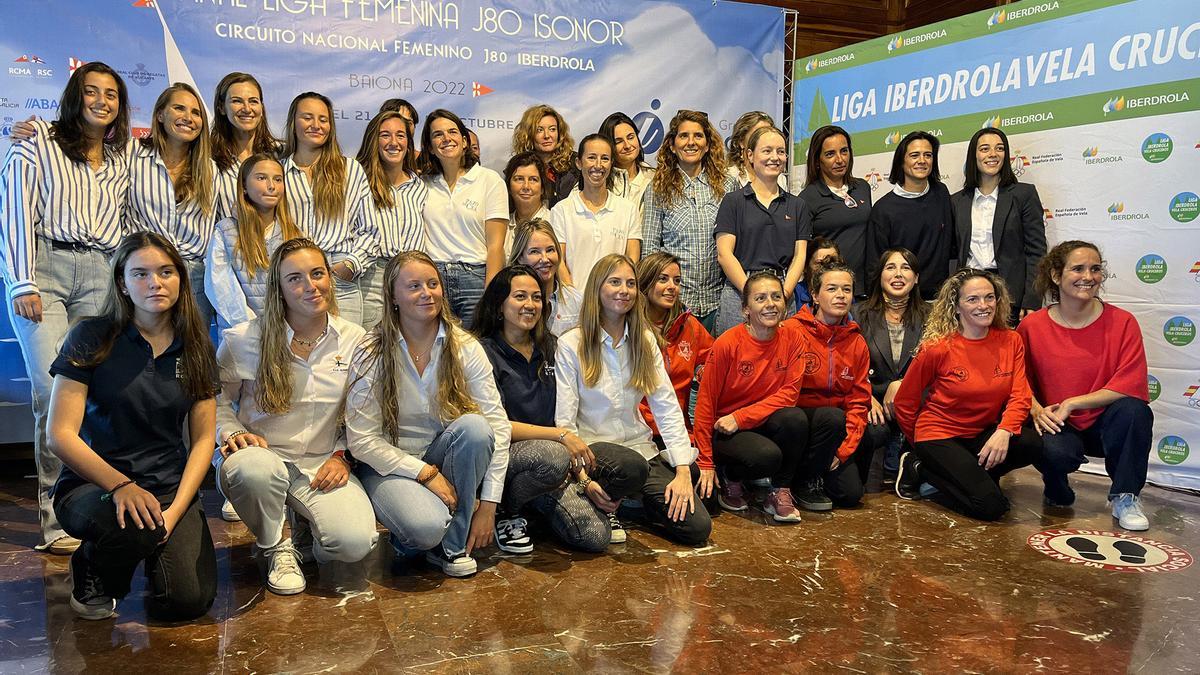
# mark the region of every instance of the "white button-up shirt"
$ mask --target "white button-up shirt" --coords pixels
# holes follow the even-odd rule
[[[39,292],[35,277],[35,247],[37,238],[78,243],[106,252],[112,252],[120,242],[123,232],[121,222],[129,181],[129,148],[124,148],[111,157],[106,150],[102,166],[95,171],[85,162],[76,162],[67,157],[52,137],[51,124],[42,120],[34,120],[35,135],[32,139],[12,144],[0,169],[0,221],[4,224],[0,237],[0,260],[9,300],[22,295]]]
[[[557,287],[550,299],[551,307],[548,330],[557,337],[579,325],[579,317],[583,298],[582,293],[577,287],[557,283]]]
[[[637,176],[630,180],[627,171],[614,166],[612,170],[614,178],[612,192],[632,202],[635,206],[637,217],[640,223],[643,213],[642,207],[645,192],[654,180],[655,169],[644,163],[639,168]]]
[[[971,227],[970,250],[968,261],[969,266],[981,269],[995,268],[993,232],[993,227],[998,191],[994,190],[991,194],[985,195],[976,187],[971,210]]]
[[[346,447],[339,419],[353,351],[366,332],[360,326],[330,314],[328,332],[314,348],[307,361],[289,351],[293,390],[290,410],[284,414],[265,413],[259,410],[255,398],[258,389],[257,374],[261,351],[261,319],[244,322],[225,331],[218,353],[221,387],[217,397],[218,438],[223,444],[232,432],[243,429],[263,437],[271,450],[311,478],[332,453]],[[286,334],[289,345],[294,332],[289,325]]]
[[[671,466],[691,465],[698,453],[691,445],[680,406],[661,358],[655,358],[658,386],[646,397],[629,385],[632,368],[631,357],[627,344],[630,338],[627,325],[626,332],[617,345],[607,333],[603,333],[601,348],[602,367],[599,379],[594,387],[585,386],[580,358],[582,330],[570,330],[558,340],[556,360],[556,425],[574,432],[587,443],[610,442],[633,449],[649,461],[659,454],[650,429],[639,412],[639,403],[644,397],[648,402],[665,445],[664,457]],[[653,338],[648,334],[642,337],[653,343]],[[658,349],[652,344],[649,348],[657,355]]]
[[[452,192],[441,174],[425,177],[429,190],[424,209],[428,253],[435,262],[457,262],[478,265],[486,265],[487,255],[485,224],[487,220],[508,218],[508,197],[503,178],[495,171],[477,164],[470,169],[459,175]]]
[[[397,396],[399,408],[397,438],[389,439],[383,431],[381,404],[375,393],[375,384],[379,375],[378,364],[362,349],[357,350],[354,357],[346,410],[346,425],[349,447],[355,459],[364,462],[383,475],[392,474],[414,479],[427,465],[422,459],[427,449],[450,421],[441,421],[435,408],[439,382],[437,375],[447,328],[443,323],[431,350],[430,361],[419,375],[410,357],[404,337],[392,348],[398,350]],[[468,389],[492,429],[494,440],[492,457],[482,482],[481,499],[498,503],[502,497],[508,460],[511,426],[493,378],[492,366],[483,348],[475,338],[459,328],[454,328],[459,347],[459,354]]]
[[[580,286],[584,285],[595,263],[607,254],[625,254],[628,239],[642,239],[641,222],[637,219],[638,210],[633,203],[608,191],[604,205],[597,212],[593,212],[584,204],[581,191],[576,191],[555,205],[551,212],[551,224],[557,237],[566,251],[566,263],[573,277]]]

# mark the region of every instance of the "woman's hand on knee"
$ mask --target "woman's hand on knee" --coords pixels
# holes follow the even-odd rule
[[[457,506],[457,496],[454,488],[435,466],[431,465],[427,465],[426,469],[422,473],[432,470],[435,474],[430,478],[423,480],[421,475],[418,475],[418,481],[443,501],[452,515],[455,511]]]
[[[870,408],[868,414],[868,423],[874,425],[881,425],[885,424],[885,416],[883,406],[873,397],[870,398]]]
[[[613,500],[598,482],[593,480],[588,482],[583,492],[591,502],[599,509],[607,513],[614,513],[619,506],[621,500]]]
[[[120,528],[125,529],[127,520],[139,529],[151,529],[164,525],[161,507],[158,498],[135,483],[131,482],[120,487],[111,493],[116,513],[117,522]]]
[[[473,550],[485,548],[491,544],[495,525],[495,517],[497,504],[493,502],[480,500],[477,504],[476,510],[472,517],[469,533],[466,545],[466,552],[468,556]]]
[[[220,450],[223,456],[227,457],[237,451],[249,447],[260,447],[265,449],[269,447],[265,438],[251,432],[245,431],[240,433],[236,432],[229,435],[225,443]]]
[[[720,417],[714,424],[714,429],[718,432],[727,435],[731,435],[737,432],[739,429],[738,423],[732,414],[731,414]]]
[[[691,479],[690,466],[681,465],[676,468],[676,476],[667,485],[664,492],[664,500],[667,506],[667,514],[669,519],[676,522],[684,520],[688,514],[695,512],[694,491]]]
[[[581,467],[591,470],[595,464],[595,458],[593,453],[589,446],[580,439],[575,433],[564,430],[561,442],[567,449],[571,456],[571,468],[576,470]]]
[[[697,491],[700,497],[706,499],[712,496],[715,489],[719,487],[719,480],[714,469],[700,469],[700,476],[697,485]]]
[[[998,428],[988,439],[978,455],[978,463],[986,470],[990,470],[1004,461],[1007,455],[1011,432]]]
[[[1035,430],[1042,434],[1047,433],[1054,434],[1061,432],[1070,414],[1070,408],[1061,403],[1042,407],[1032,413]]]
[[[310,484],[311,488],[324,492],[339,488],[347,484],[350,473],[349,464],[341,455],[328,458],[318,470]]]

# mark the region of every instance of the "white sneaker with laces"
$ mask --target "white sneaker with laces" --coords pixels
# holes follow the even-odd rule
[[[1139,496],[1131,493],[1122,493],[1115,496],[1111,501],[1113,517],[1118,519],[1119,526],[1124,529],[1134,531],[1144,531],[1149,529],[1149,521],[1141,507]]]
[[[617,517],[615,513],[608,513],[607,516],[610,528],[610,544],[621,544],[627,542],[627,534],[622,524]]]
[[[532,541],[527,532],[528,524],[525,518],[517,516],[509,518],[497,518],[494,535],[499,549],[507,553],[520,554],[527,554],[532,552],[534,547]]]
[[[269,591],[281,595],[291,595],[303,592],[306,587],[306,580],[300,568],[299,556],[290,538],[283,538],[276,546],[258,550],[267,560],[267,571],[266,580]]]
[[[241,522],[241,518],[237,513],[233,505],[229,500],[225,500],[222,505],[220,514],[222,519],[227,522]]]

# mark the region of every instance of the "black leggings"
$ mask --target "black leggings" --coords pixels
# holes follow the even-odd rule
[[[1032,464],[1041,466],[1042,448],[1040,439],[1031,426],[1024,427],[1020,434],[1012,437],[1004,461],[987,471],[978,463],[978,455],[989,438],[996,431],[996,426],[991,426],[974,437],[949,438],[917,442],[914,449],[921,462],[921,478],[936,487],[950,506],[971,517],[987,521],[997,520],[1007,512],[1010,504],[998,485],[999,478],[1013,470]]]
[[[714,433],[712,443],[714,458],[729,480],[742,481],[770,478],[773,487],[790,487],[795,473],[797,460],[807,447],[808,420],[803,411],[793,407],[786,407],[775,411],[760,425],[751,429],[740,430],[731,435]]]

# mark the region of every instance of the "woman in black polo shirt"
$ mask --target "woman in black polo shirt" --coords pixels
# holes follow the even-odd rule
[[[840,127],[827,124],[814,132],[808,145],[806,168],[806,185],[799,195],[805,202],[811,214],[813,235],[835,241],[843,259],[852,270],[855,278],[855,297],[865,297],[867,224],[872,206],[871,188],[867,181],[853,176],[853,154],[850,134]]]
[[[786,168],[787,156],[785,135],[777,128],[764,126],[750,132],[742,159],[751,172],[750,181],[744,186],[725,195],[718,210],[714,230],[718,261],[726,278],[721,294],[714,337],[743,322],[741,293],[747,277],[757,271],[769,271],[781,278],[789,308],[794,310],[794,290],[804,271],[808,241],[812,236],[811,218],[807,207],[802,200],[779,187],[778,178]]]
[[[631,451],[602,443],[590,448],[575,433],[555,425],[556,380],[554,362],[556,339],[547,327],[550,312],[537,273],[527,265],[517,264],[502,269],[486,288],[477,311],[477,333],[490,361],[500,395],[512,425],[512,440],[503,498],[497,515],[496,540],[500,549],[515,553],[528,553],[534,548],[526,532],[527,522],[519,515],[522,507],[531,503],[548,518],[555,534],[568,545],[588,551],[603,552],[612,540],[614,531],[605,515],[573,486],[565,486],[569,474],[592,470],[601,496],[613,507],[623,497],[632,496],[641,486],[633,479],[622,479],[622,475],[636,476],[636,470],[622,473],[619,469],[622,450],[634,465],[644,461]],[[597,470],[596,454],[607,470]]]
[[[82,321],[72,329],[50,370],[54,378],[48,427],[49,445],[65,464],[54,490],[54,507],[66,531],[83,542],[70,561],[73,584],[70,605],[82,618],[97,620],[113,616],[118,600],[128,594],[134,569],[144,560],[149,580],[148,613],[167,620],[187,620],[203,615],[210,608],[216,593],[216,562],[211,536],[196,496],[213,454],[217,368],[213,349],[195,301],[182,257],[166,239],[155,233],[141,232],[126,236],[114,253],[106,302],[100,316]],[[191,447],[185,444],[182,429],[187,419]]]

